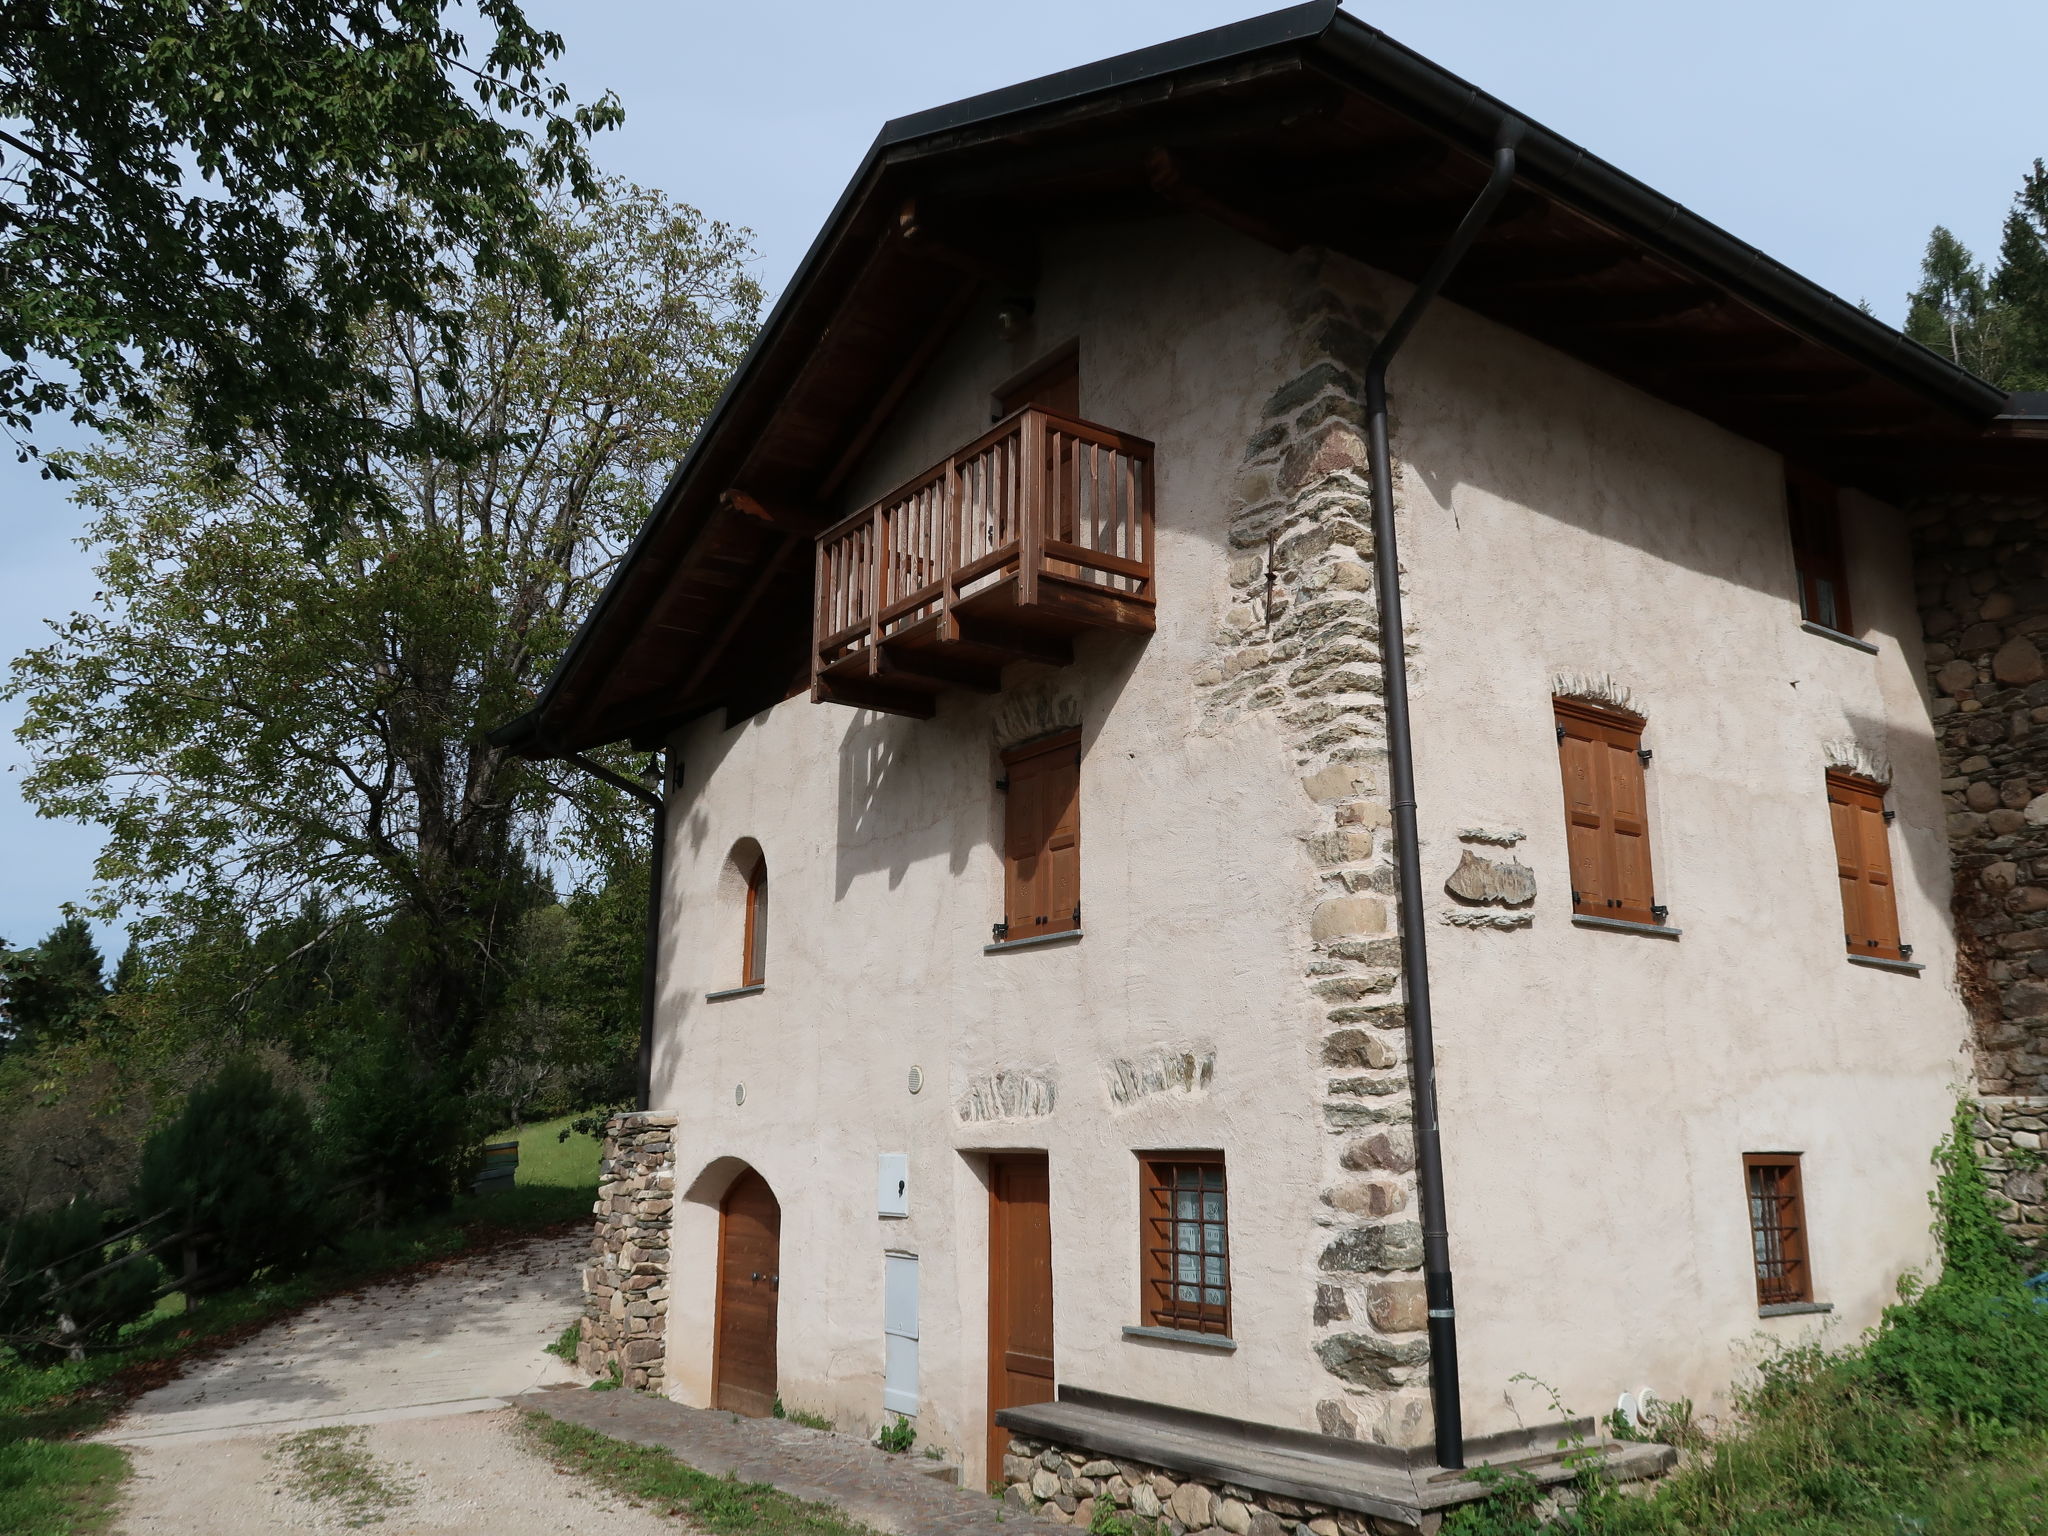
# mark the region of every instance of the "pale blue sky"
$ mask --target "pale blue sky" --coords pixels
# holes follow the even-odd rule
[[[1946,222],[1982,253],[1994,247],[2001,215],[2030,160],[2048,154],[2048,7],[2039,0],[1986,0],[1958,11],[1902,0],[1724,0],[1710,8],[1652,0],[1347,0],[1347,9],[1850,299],[1897,324],[1930,226]],[[625,100],[627,124],[596,147],[602,165],[757,232],[760,277],[777,293],[884,119],[1258,12],[1257,0],[1043,0],[1016,6],[948,0],[790,0],[779,6],[621,0],[529,0],[529,14],[567,37],[563,76],[582,97],[610,87]],[[93,587],[69,505],[10,458],[0,461],[0,656],[37,644],[43,623],[89,601]],[[85,896],[98,841],[93,830],[38,821],[19,799],[14,705],[0,706],[0,938],[31,943],[50,927],[61,903]]]

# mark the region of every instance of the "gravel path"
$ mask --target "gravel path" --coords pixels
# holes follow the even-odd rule
[[[587,1238],[546,1239],[450,1265],[408,1280],[343,1296],[274,1326],[138,1400],[99,1437],[127,1447],[135,1466],[116,1536],[234,1536],[276,1530],[338,1531],[361,1528],[362,1513],[294,1464],[286,1441],[320,1429],[313,1442],[343,1450],[363,1485],[377,1487],[375,1527],[394,1536],[415,1532],[551,1536],[567,1530],[601,1528],[610,1536],[675,1535],[679,1526],[624,1504],[555,1469],[519,1445],[507,1399],[548,1383],[578,1379],[572,1368],[543,1351],[581,1311],[579,1268]]]

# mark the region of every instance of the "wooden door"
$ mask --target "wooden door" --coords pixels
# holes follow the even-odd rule
[[[1010,1432],[996,1425],[994,1415],[999,1409],[1053,1400],[1055,1393],[1052,1278],[1048,1163],[1043,1153],[994,1158],[991,1167],[990,1277],[990,1398],[988,1478],[999,1479]]]
[[[770,1416],[777,1391],[777,1321],[779,1286],[779,1204],[765,1180],[751,1169],[737,1179],[722,1202],[713,1406],[760,1418]]]

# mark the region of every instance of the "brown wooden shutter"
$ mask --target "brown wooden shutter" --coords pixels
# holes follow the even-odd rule
[[[767,936],[767,876],[764,856],[757,860],[747,877],[743,942],[742,986],[762,985],[765,980],[765,956]]]
[[[1641,749],[1642,722],[1638,717],[1571,700],[1554,701],[1568,826],[1569,861],[1574,912],[1648,924],[1657,922],[1649,846],[1646,795]]]
[[[1787,506],[1803,619],[1840,632],[1853,633],[1841,532],[1838,493],[1834,486],[1802,471],[1787,469]]]
[[[1850,953],[1888,959],[1903,959],[1883,801],[1884,787],[1860,777],[1830,770],[1826,778],[1842,904],[1846,947]]]
[[[1079,731],[1074,731],[1003,754],[1006,773],[1004,939],[1012,941],[1074,930],[1080,926],[1078,806]]]

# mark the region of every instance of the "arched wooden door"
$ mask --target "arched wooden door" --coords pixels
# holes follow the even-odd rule
[[[713,1406],[760,1418],[770,1416],[777,1391],[777,1321],[779,1286],[779,1203],[765,1180],[751,1168],[736,1180],[722,1202]]]

